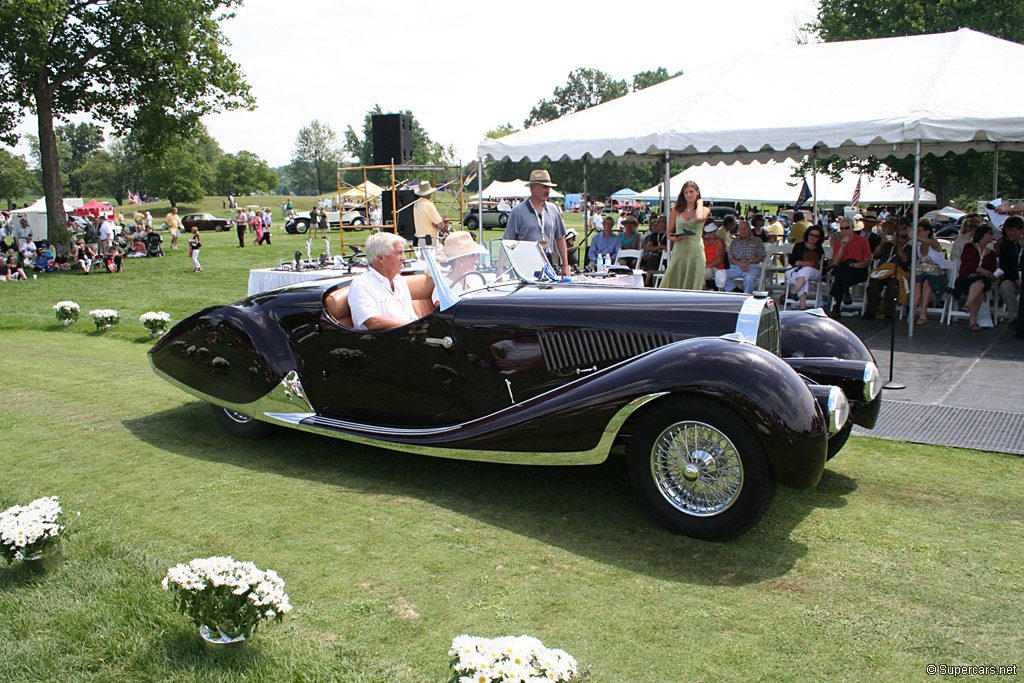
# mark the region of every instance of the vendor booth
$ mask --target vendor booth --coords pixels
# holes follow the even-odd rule
[[[99,216],[112,219],[114,216],[114,210],[113,206],[103,203],[94,199],[74,209],[74,215],[79,216]]]
[[[47,206],[45,198],[41,198],[29,206],[11,211],[12,225],[21,218],[27,219],[35,241],[46,241],[50,240],[47,228]],[[65,214],[72,214],[75,210],[83,205],[83,200],[79,198],[64,198],[63,203]]]

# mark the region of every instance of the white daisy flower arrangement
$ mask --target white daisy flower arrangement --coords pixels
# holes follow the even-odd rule
[[[563,650],[546,648],[540,640],[526,635],[516,637],[508,636],[491,639],[461,635],[453,639],[449,652],[453,674],[449,683],[549,683],[553,681],[570,681],[577,673],[577,661]]]
[[[80,311],[79,305],[76,302],[70,301],[61,301],[52,306],[56,316],[57,320],[66,325],[68,325],[78,320]]]
[[[170,315],[163,311],[150,311],[141,315],[139,319],[143,326],[147,328],[152,336],[165,332],[171,319]]]
[[[43,554],[48,548],[58,543],[65,527],[58,522],[62,510],[58,496],[37,499],[24,506],[15,505],[0,513],[0,547],[8,562],[24,559]]]
[[[119,316],[117,310],[105,309],[94,309],[89,312],[98,330],[101,330],[115,326],[119,323]]]
[[[249,637],[263,621],[280,621],[292,608],[284,588],[284,581],[272,570],[261,570],[251,562],[237,561],[230,557],[195,558],[187,564],[179,564],[169,569],[162,583],[163,589],[174,593],[178,609],[200,627],[206,626],[212,633],[219,633],[222,640],[233,640],[241,636]]]

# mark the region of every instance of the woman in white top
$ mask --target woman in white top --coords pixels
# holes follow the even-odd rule
[[[918,325],[927,324],[927,308],[933,292],[941,295],[948,291],[946,270],[948,266],[942,246],[934,236],[934,231],[929,219],[923,217],[918,224],[918,269],[915,281],[915,308],[920,304],[920,314],[916,321]],[[939,271],[935,272],[935,267],[927,264],[933,264],[938,267]]]
[[[446,275],[447,285],[452,294],[457,294],[473,286],[478,286],[482,283],[475,281],[467,285],[467,280],[471,278],[476,268],[478,254],[488,253],[484,247],[475,243],[471,234],[466,231],[457,231],[450,234],[445,238],[443,248],[437,252],[437,260],[442,263],[447,263],[451,265],[451,271]],[[431,296],[435,307],[439,302],[439,298],[436,285]],[[485,282],[482,274],[477,273],[478,278],[481,282]]]

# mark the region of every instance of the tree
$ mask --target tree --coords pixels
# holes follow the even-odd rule
[[[203,114],[255,105],[240,70],[222,51],[227,42],[218,25],[241,0],[21,0],[0,5],[0,81],[5,87],[0,109],[0,134],[8,133],[26,108],[34,109],[37,120],[44,194],[47,198],[49,226],[63,224],[63,198],[54,119],[78,112],[89,112],[96,120],[110,122],[118,135],[134,129],[144,147],[154,154],[195,130]]]
[[[28,168],[26,161],[21,157],[12,154],[6,150],[0,148],[0,198],[5,199],[9,202],[15,198],[25,195],[29,190],[34,190],[38,187],[36,179]]]
[[[66,189],[74,196],[82,196],[82,188],[78,173],[79,169],[102,147],[104,137],[102,127],[93,123],[81,123],[77,125],[68,123],[57,127],[55,131],[58,137],[67,144],[70,152],[67,166],[61,168],[63,177],[66,173],[67,179]]]
[[[665,67],[658,67],[656,70],[652,70],[640,72],[634,75],[632,83],[632,90],[636,91],[644,89],[683,74],[682,70],[670,75]]]
[[[98,151],[78,169],[77,174],[80,180],[83,195],[100,196],[113,196],[119,205],[123,204],[128,190],[140,191],[142,183],[141,160],[137,142],[131,134],[123,138],[113,138],[109,141],[106,149]]]
[[[297,178],[302,185],[314,187],[316,195],[322,194],[329,180],[336,180],[336,170],[340,155],[336,134],[331,126],[318,120],[313,120],[310,124],[301,128],[297,136],[292,154],[292,175]],[[333,181],[329,186],[336,186]]]
[[[955,31],[967,27],[1020,43],[1024,37],[1024,4],[988,0],[819,0],[818,17],[806,27],[824,42],[831,42],[858,39],[902,36]],[[922,160],[922,181],[936,194],[938,203],[945,206],[953,196],[980,198],[990,193],[993,162],[992,154],[972,152],[964,155],[947,154],[942,157],[927,155]],[[889,157],[882,159],[832,159],[819,162],[819,169],[834,176],[845,170],[872,173],[884,162],[904,179],[913,182],[914,159]],[[1020,188],[1020,170],[1024,169],[1024,153],[1000,152],[1000,182],[1014,183]],[[796,172],[808,172],[811,163],[806,162]]]
[[[278,176],[263,159],[251,152],[243,150],[236,154],[226,154],[219,159],[216,168],[215,190],[217,194],[226,195],[230,193],[239,194],[248,194],[252,192],[263,193],[269,193],[275,191],[278,186]]]
[[[566,85],[554,88],[553,100],[542,100],[532,109],[524,124],[526,128],[615,99],[628,93],[629,87],[625,80],[614,80],[607,73],[593,69],[579,68],[569,73]]]

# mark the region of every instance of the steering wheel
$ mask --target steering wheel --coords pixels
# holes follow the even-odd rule
[[[453,285],[458,284],[465,280],[470,276],[474,275],[480,278],[482,285],[486,287],[487,285],[487,281],[483,274],[477,271],[473,270],[465,273],[452,282]],[[469,289],[469,287],[464,285],[463,288],[465,289]]]

